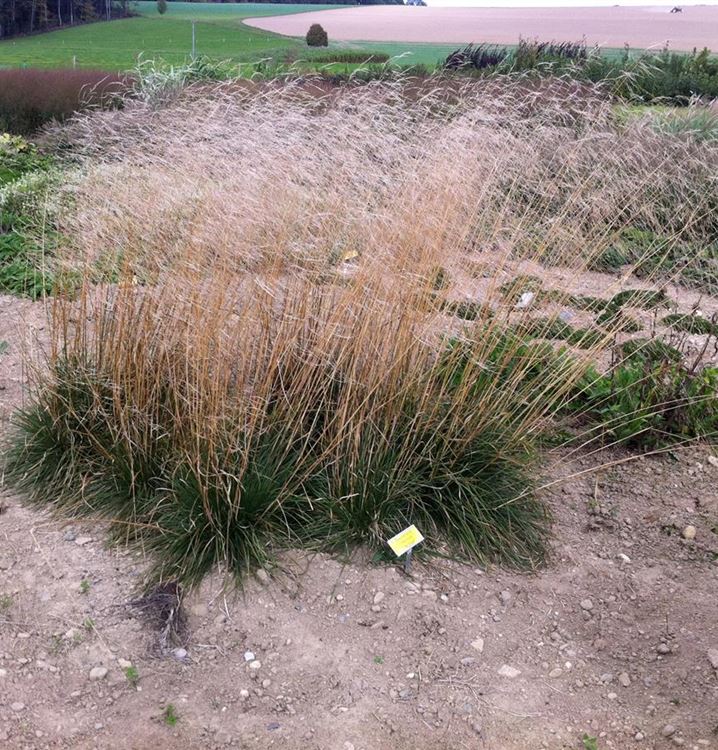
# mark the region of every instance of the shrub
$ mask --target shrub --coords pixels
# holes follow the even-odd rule
[[[463,48],[456,50],[448,55],[444,62],[444,68],[451,70],[464,69],[471,68],[477,70],[481,70],[498,67],[506,58],[508,54],[508,50],[504,47],[500,47],[496,45],[478,45],[470,44]]]
[[[386,53],[357,50],[333,50],[313,55],[310,59],[311,62],[321,64],[342,63],[349,64],[361,64],[361,65],[373,63],[378,64],[386,63],[390,60],[390,56]]]
[[[157,0],[157,10],[160,15],[164,15],[167,11],[168,7],[167,4],[167,0]]]
[[[306,42],[309,47],[328,47],[328,34],[320,24],[312,24],[309,29],[306,35]]]
[[[44,70],[28,68],[0,70],[0,129],[19,134],[29,134],[37,131],[40,127],[53,120],[62,121],[80,109],[87,107],[98,107],[113,106],[119,101],[118,96],[126,87],[125,79],[121,76],[100,71],[84,70]]]
[[[583,81],[600,82],[615,95],[636,101],[672,101],[685,105],[696,96],[710,100],[718,96],[718,58],[706,49],[690,53],[643,51],[633,55],[627,48],[622,56],[607,56],[597,48],[589,49],[584,41],[560,43],[521,39],[513,51],[487,45],[470,45],[456,50],[447,56],[443,65],[444,69],[501,73],[534,71],[552,75],[559,74]],[[716,140],[716,118],[704,109],[690,117],[671,116],[658,119],[658,126],[665,132],[690,135],[696,139]]]

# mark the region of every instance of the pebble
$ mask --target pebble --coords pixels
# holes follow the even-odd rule
[[[246,689],[241,689],[239,693],[239,694],[242,699],[246,699],[249,698],[250,692]]]
[[[24,710],[25,706],[23,703],[19,702],[15,702],[10,705],[11,709],[15,712],[20,712]]]
[[[374,605],[378,605],[384,600],[385,596],[384,592],[379,591],[374,595],[373,602]]]
[[[593,609],[594,605],[591,599],[587,598],[588,599],[583,599],[580,603],[580,607],[585,611],[590,611]]]
[[[270,580],[270,576],[266,570],[262,568],[258,568],[254,573],[255,577],[260,584],[265,585],[269,584]]]
[[[255,660],[255,654],[251,651],[247,650],[244,654],[244,658],[245,662],[251,662]]]
[[[613,692],[609,692],[606,697],[610,700],[616,700],[618,696],[617,693]]]
[[[634,738],[636,741],[640,741],[644,739],[644,734],[641,732],[636,732],[635,736],[634,734]]]
[[[521,674],[520,670],[510,665],[504,664],[499,668],[498,673],[501,676],[506,677],[512,679],[517,677]]]
[[[670,646],[667,644],[662,642],[658,645],[656,649],[657,653],[662,654],[668,654],[672,651],[671,650]]]
[[[179,660],[185,660],[188,656],[188,652],[183,648],[176,648],[173,652],[174,657]]]
[[[624,687],[629,687],[631,683],[630,676],[625,672],[619,673],[618,679],[619,683]]]
[[[631,558],[627,555],[623,553],[619,553],[617,556],[617,559],[624,563],[629,564],[631,563]]]
[[[710,663],[714,670],[718,670],[718,648],[710,648],[707,652],[707,656]]]
[[[119,667],[124,670],[132,667],[132,662],[128,660],[122,658],[118,658],[117,661]]]
[[[535,296],[534,292],[527,291],[521,294],[518,302],[515,306],[515,309],[525,309],[529,308],[532,304],[534,300]]]
[[[82,536],[74,539],[76,545],[81,546],[83,546],[91,542],[92,542],[92,537],[86,536]]]
[[[470,644],[474,649],[480,653],[483,653],[484,645],[484,638],[478,637]]]
[[[6,677],[7,673],[7,670],[5,669],[0,668],[0,678],[2,678]]]
[[[601,675],[600,680],[602,683],[609,684],[613,681],[614,677],[615,676],[611,673],[603,673],[605,674]]]
[[[557,678],[561,676],[563,672],[563,670],[562,669],[557,667],[550,671],[548,676],[551,678]]]
[[[718,468],[718,457],[711,455],[707,457],[707,459],[708,463],[712,466]]]
[[[511,600],[512,596],[509,590],[502,590],[498,596],[499,600],[505,605]]]
[[[661,733],[663,737],[671,737],[676,731],[676,727],[670,724],[666,724],[662,729]]]
[[[74,530],[70,529],[64,533],[63,538],[66,541],[71,542],[76,540],[76,533]]]
[[[255,670],[257,670],[261,668],[261,662],[258,660],[254,660],[249,663],[249,665],[250,669]]]
[[[479,721],[475,721],[471,723],[471,726],[473,730],[477,735],[481,734],[483,729],[482,725]]]
[[[108,669],[104,667],[95,667],[90,670],[89,677],[91,681],[98,681],[104,679],[108,673]]]
[[[689,541],[695,539],[696,535],[696,527],[692,525],[688,525],[683,529],[682,534],[683,538]]]

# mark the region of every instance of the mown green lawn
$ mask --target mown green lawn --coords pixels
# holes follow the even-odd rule
[[[108,22],[101,22],[0,42],[0,66],[81,67],[118,71],[133,68],[139,59],[160,59],[173,64],[181,63],[190,55],[192,47],[192,21],[195,21],[196,53],[224,60],[255,61],[264,57],[279,55],[285,51],[307,49],[303,42],[249,27],[241,23],[244,18],[336,8],[330,5],[296,5],[257,3],[224,4],[168,2],[168,12],[162,17],[157,12],[155,2],[147,0],[135,3],[141,16]]]
[[[244,25],[243,18],[306,12],[311,10],[336,9],[344,6],[319,4],[217,3],[169,2],[167,14],[159,16],[155,0],[141,0],[133,5],[140,16],[111,22],[99,22],[38,35],[0,42],[0,67],[32,66],[37,67],[80,67],[119,71],[132,69],[140,59],[159,59],[172,64],[183,63],[192,51],[192,21],[195,25],[196,53],[216,59],[240,62],[254,62],[266,58],[280,59],[289,52],[295,58],[312,56],[302,39],[281,36]],[[330,48],[356,48],[390,54],[397,64],[433,66],[457,48],[456,44],[389,42],[335,42],[330,41]],[[357,65],[328,67],[336,72],[355,70]],[[618,54],[620,50],[604,50],[604,54]]]

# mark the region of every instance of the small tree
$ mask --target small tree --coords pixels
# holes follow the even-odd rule
[[[306,41],[308,46],[317,47],[328,47],[328,35],[327,33],[320,24],[312,24],[309,29],[306,36]]]
[[[158,13],[162,15],[166,13],[167,9],[167,0],[157,0],[157,9]]]

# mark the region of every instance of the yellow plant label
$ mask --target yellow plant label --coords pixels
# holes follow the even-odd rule
[[[407,528],[388,540],[388,544],[397,557],[402,555],[409,550],[424,540],[424,537],[414,524]]]

